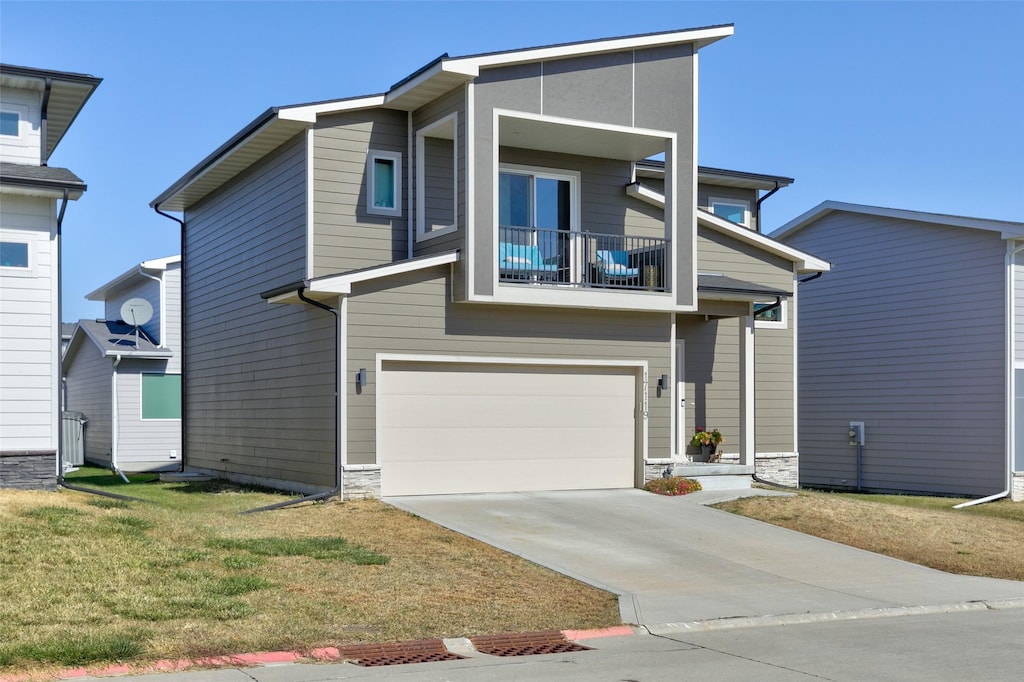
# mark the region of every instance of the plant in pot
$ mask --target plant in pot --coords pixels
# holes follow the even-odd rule
[[[706,462],[719,462],[721,454],[717,452],[717,446],[724,441],[722,434],[717,429],[707,430],[703,427],[698,427],[690,442],[691,445],[700,448],[703,460]]]

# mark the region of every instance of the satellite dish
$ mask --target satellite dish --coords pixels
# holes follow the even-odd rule
[[[123,303],[120,310],[121,319],[128,324],[137,327],[144,325],[152,319],[153,313],[153,308],[150,302],[142,298],[132,298]]]

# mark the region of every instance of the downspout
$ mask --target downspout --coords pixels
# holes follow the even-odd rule
[[[116,354],[113,366],[111,385],[112,392],[111,415],[112,436],[111,447],[111,467],[112,471],[121,477],[126,484],[130,482],[125,475],[117,466],[117,454],[119,434],[118,405],[117,376],[117,369],[122,359],[121,354]]]
[[[252,509],[241,512],[242,515],[274,510],[310,501],[326,500],[336,495],[341,496],[341,459],[339,429],[337,421],[340,417],[339,413],[341,382],[341,367],[337,366],[335,373],[334,400],[334,416],[335,420],[334,437],[335,464],[334,469],[335,486],[331,490]],[[304,293],[306,285],[301,285],[296,292],[299,299],[306,303],[331,313],[335,319],[335,348],[334,355],[336,363],[340,363],[339,352],[340,348],[338,311],[318,301],[308,298]]]
[[[164,338],[166,338],[165,317],[164,284],[163,276],[159,277],[146,273],[141,265],[138,267],[138,274],[143,277],[148,278],[157,282],[159,289],[160,313],[160,331],[161,329],[160,339],[157,345],[160,348],[165,348]]]
[[[52,86],[52,79],[46,77],[40,113],[40,134],[42,142],[40,160],[40,165],[44,167],[48,165],[48,160],[49,156],[47,150],[48,107]]]
[[[761,207],[762,203],[774,194],[779,191],[782,187],[778,181],[774,181],[774,188],[762,197],[758,198],[755,204],[755,217],[757,232],[761,233]]]
[[[153,207],[156,213],[178,223],[180,227],[179,236],[179,253],[181,257],[180,268],[179,334],[181,346],[180,368],[181,376],[181,417],[180,422],[182,439],[181,462],[178,471],[185,472],[188,448],[186,443],[187,403],[187,394],[188,374],[186,370],[187,357],[186,348],[187,339],[186,330],[186,303],[187,299],[185,290],[186,278],[186,261],[185,250],[186,222],[160,210],[159,203]],[[164,321],[163,312],[164,304],[161,300],[161,325]],[[167,335],[162,325],[161,340]]]
[[[1009,496],[1012,486],[1012,472],[1011,451],[1014,445],[1011,439],[1019,425],[1014,423],[1011,429],[1011,420],[1014,407],[1015,391],[1010,390],[1014,385],[1014,373],[1015,369],[1013,345],[1014,340],[1015,304],[1014,286],[1015,280],[1013,268],[1017,254],[1024,250],[1024,244],[1013,248],[1013,242],[1008,241],[1004,263],[1006,275],[1006,305],[1007,309],[1006,322],[1006,338],[1007,342],[1006,351],[1008,368],[1007,375],[1009,381],[1006,388],[1007,395],[1005,399],[1007,420],[1006,441],[1004,446],[1005,456],[1006,483],[1004,490],[996,494],[954,505],[953,509],[960,509],[996,500]]]
[[[61,336],[60,330],[62,322],[62,279],[61,275],[63,266],[62,253],[62,224],[68,201],[69,189],[64,187],[61,206],[56,220],[57,262],[56,276],[57,306],[57,330],[58,356]],[[62,358],[58,357],[59,370],[57,391],[58,417],[58,428],[55,452],[56,450],[55,465],[57,482],[60,483],[63,477],[63,460],[64,450],[61,436],[63,431],[61,414],[66,398]],[[49,79],[46,80],[49,86]]]

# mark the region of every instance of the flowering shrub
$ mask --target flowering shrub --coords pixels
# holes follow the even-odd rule
[[[668,478],[659,478],[649,481],[644,487],[645,490],[658,494],[672,496],[684,495],[694,492],[702,490],[701,484],[695,480],[682,477],[670,477]]]
[[[719,430],[715,429],[705,431],[704,427],[697,427],[696,431],[691,439],[690,444],[694,446],[708,445],[712,444],[716,445],[724,442],[724,438]]]

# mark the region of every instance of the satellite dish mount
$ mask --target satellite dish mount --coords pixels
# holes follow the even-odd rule
[[[139,328],[149,322],[153,316],[153,308],[150,302],[142,298],[131,298],[123,303],[120,310],[122,320],[126,323],[132,325],[135,331],[135,345],[136,351],[139,347]]]

